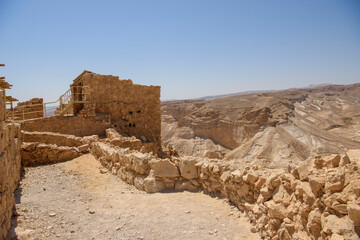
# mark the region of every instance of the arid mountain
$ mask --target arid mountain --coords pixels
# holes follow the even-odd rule
[[[248,162],[270,167],[280,167],[295,164],[306,159],[313,154],[319,154],[342,153],[349,149],[360,149],[360,83],[349,85],[329,85],[303,89],[294,89],[275,92],[245,94],[211,100],[187,100],[162,102],[162,137],[163,145],[172,147],[178,151],[180,155],[216,157],[239,162]]]

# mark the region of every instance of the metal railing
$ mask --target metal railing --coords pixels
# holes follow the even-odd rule
[[[71,86],[70,89],[60,96],[57,101],[35,104],[21,105],[11,109],[6,109],[6,118],[8,119],[17,120],[34,119],[38,118],[51,116],[56,115],[63,115],[72,107],[74,103],[90,103],[92,100],[90,92],[88,87],[84,86]],[[34,116],[29,117],[30,114]]]

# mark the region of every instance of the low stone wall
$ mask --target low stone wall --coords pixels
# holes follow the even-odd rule
[[[64,117],[55,116],[38,119],[24,121],[22,124],[22,130],[32,132],[51,132],[65,134],[69,134],[74,135],[79,137],[88,136],[92,135],[105,136],[105,129],[113,126],[108,123],[96,117],[92,117],[86,118],[79,116],[62,116]]]
[[[62,134],[46,132],[30,132],[22,131],[24,138],[24,140],[21,146],[21,160],[23,166],[31,166],[43,164],[47,164],[57,162],[65,161],[73,159],[85,153],[89,153],[89,147],[91,143],[96,141],[100,141],[97,135],[88,136],[84,137],[77,137],[73,135]]]
[[[20,125],[11,123],[7,124],[3,122],[0,122],[0,239],[5,239],[8,231],[11,225],[12,210],[15,205],[15,201],[13,192],[18,186],[20,180],[21,162],[20,154],[21,138]]]
[[[114,129],[113,128],[109,128],[107,129],[106,130],[106,137],[103,141],[103,142],[116,146],[123,148],[128,148],[131,150],[135,150],[139,151],[143,153],[149,153],[151,152],[158,155],[159,149],[158,143],[154,142],[143,142],[139,139],[134,136],[130,137],[124,136],[119,133]]]
[[[106,129],[106,141],[111,144],[115,146],[118,146],[122,148],[129,148],[132,150],[136,150],[140,151],[142,146],[142,142],[134,136],[130,137],[123,136],[120,134],[114,129],[108,128],[110,129]]]
[[[54,144],[59,146],[63,146],[76,147],[86,144],[86,143],[82,137],[77,137],[73,135],[64,134],[48,132],[34,132],[22,131],[23,139],[24,142],[34,142],[50,144]]]
[[[211,159],[203,159],[191,157],[186,157],[167,159],[158,159],[153,155],[112,146],[99,142],[92,142],[91,147],[91,152],[106,168],[126,182],[148,192],[157,192],[165,189],[188,190],[192,191],[201,190],[227,198],[241,210],[247,214],[254,226],[254,231],[259,231],[264,239],[358,239],[354,229],[360,229],[360,178],[359,163],[351,162],[347,155],[342,156],[336,155],[325,158],[317,157],[293,169],[259,169],[255,166],[236,166],[232,163]]]
[[[54,144],[47,144],[41,143],[34,142],[30,143],[23,143],[21,150],[21,161],[23,166],[32,166],[36,165],[45,164],[70,160],[80,156],[82,154],[77,147],[58,146]]]

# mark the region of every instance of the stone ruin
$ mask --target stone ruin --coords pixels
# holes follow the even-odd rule
[[[119,133],[129,137],[133,136],[140,140],[146,147],[147,149],[156,153],[161,150],[161,119],[160,90],[160,86],[147,86],[135,84],[130,80],[121,80],[116,76],[96,74],[88,71],[85,71],[77,77],[70,86],[71,92],[71,102],[60,102],[57,111],[58,115],[46,118],[38,118],[23,122],[22,129],[28,131],[53,132],[78,136],[82,136],[97,135],[101,137],[106,137],[105,129],[110,128],[114,129]]]
[[[14,203],[13,192],[19,184],[21,167],[71,160],[83,154],[90,153],[110,172],[138,189],[151,193],[171,189],[179,191],[200,191],[227,199],[245,213],[254,226],[253,231],[258,231],[263,239],[356,239],[360,228],[360,152],[352,151],[342,155],[320,156],[313,156],[298,166],[285,169],[262,169],[257,166],[240,165],[233,162],[216,159],[193,157],[181,157],[170,149],[166,149],[167,154],[161,153],[160,124],[160,87],[135,85],[129,80],[119,80],[118,77],[100,75],[85,71],[72,84],[76,92],[73,96],[74,102],[63,102],[58,111],[66,114],[43,118],[21,121],[21,126],[17,123],[1,121],[0,126],[1,135],[0,158],[0,209],[1,239],[5,238],[10,225],[10,219]]]
[[[17,105],[14,109],[14,120],[22,120],[38,118],[44,117],[43,104],[43,99],[41,98],[33,98],[28,101],[22,102],[17,103]]]

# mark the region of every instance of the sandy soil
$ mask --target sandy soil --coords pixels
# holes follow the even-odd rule
[[[19,215],[14,221],[14,227],[10,235],[10,240],[16,233],[19,239],[260,239],[259,234],[251,232],[251,226],[238,210],[224,200],[212,197],[202,193],[178,192],[148,194],[138,190],[134,187],[123,182],[115,176],[109,173],[101,174],[99,170],[102,166],[89,154],[67,162],[25,169],[25,176],[21,183],[21,187],[17,193],[17,203],[16,208]]]

